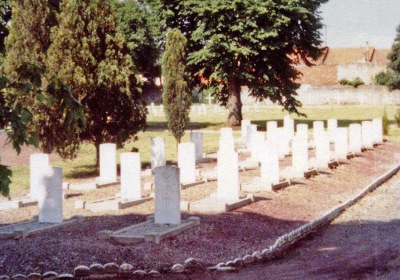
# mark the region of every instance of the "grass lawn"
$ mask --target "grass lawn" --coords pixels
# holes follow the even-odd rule
[[[312,127],[312,122],[316,120],[326,120],[330,118],[334,118],[338,119],[338,126],[347,127],[350,123],[382,117],[385,107],[348,106],[320,106],[301,108],[301,112],[307,115],[307,117],[292,116],[296,123],[308,123],[310,130]],[[139,132],[137,141],[128,141],[123,148],[117,150],[119,163],[119,154],[131,151],[133,147],[138,149],[141,155],[142,164],[145,167],[150,165],[150,141],[152,137],[159,136],[164,137],[166,141],[166,155],[167,161],[176,161],[176,142],[170,133],[165,131],[167,127],[165,118],[161,116],[153,116],[151,113],[148,117],[148,127],[146,132]],[[53,162],[51,164],[63,168],[65,182],[83,178],[99,176],[95,166],[95,147],[90,144],[83,144],[76,159],[72,160]],[[209,108],[207,115],[198,115],[196,111],[190,115],[191,122],[187,130],[198,129],[207,130],[212,132],[204,134],[204,151],[210,151],[217,150],[218,144],[219,134],[211,131],[217,132],[223,126],[227,116],[226,112],[224,113],[215,114],[213,108]],[[277,120],[279,126],[283,126],[283,117],[287,114],[277,107],[269,107],[257,112],[248,112],[244,113],[243,118],[252,120],[252,123],[257,124],[260,130],[265,130],[266,126],[266,121]],[[11,189],[11,196],[14,190],[29,188],[29,167],[24,167],[12,168],[13,174]],[[391,141],[396,142],[400,142],[400,130],[395,123],[394,116],[398,107],[388,106],[386,109],[390,122],[390,129],[387,138]],[[183,143],[189,141],[190,134],[186,133],[182,140]],[[240,127],[234,130],[236,136],[240,136]]]

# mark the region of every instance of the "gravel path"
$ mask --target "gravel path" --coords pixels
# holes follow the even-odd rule
[[[312,235],[292,250],[283,258],[264,265],[257,265],[244,269],[238,273],[232,274],[215,274],[190,276],[190,278],[178,277],[167,279],[222,279],[226,280],[241,279],[259,279],[264,276],[268,279],[375,279],[400,279],[400,173],[391,179],[376,190],[351,207],[324,229]]]

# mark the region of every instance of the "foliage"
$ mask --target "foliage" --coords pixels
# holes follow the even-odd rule
[[[361,85],[364,85],[364,83],[360,77],[357,77],[351,80],[345,79],[338,80],[340,81],[338,82],[342,85],[349,85],[354,87],[355,88],[356,88]]]
[[[400,89],[400,25],[396,28],[397,34],[394,41],[394,42],[392,46],[391,51],[388,55],[389,62],[388,64],[388,68],[390,72],[391,76],[388,82],[389,91],[390,90]]]
[[[384,109],[384,114],[383,112],[382,120],[383,134],[387,136],[388,134],[389,136],[389,124],[390,124],[387,113],[386,109]]]
[[[118,31],[123,34],[131,56],[138,70],[142,75],[151,80],[160,76],[160,67],[159,62],[160,52],[159,41],[161,36],[160,31],[161,28],[159,19],[155,17],[155,16],[148,4],[143,0],[128,0],[124,1],[114,1],[117,8],[116,22],[117,20]]]
[[[4,56],[5,52],[5,47],[4,43],[5,39],[8,35],[9,32],[7,28],[7,24],[11,19],[11,10],[9,4],[9,0],[4,0],[0,2],[0,65],[2,62],[2,57]]]
[[[397,124],[397,128],[398,126],[400,129],[400,107],[398,110],[397,108],[396,114],[394,116],[395,120]]]
[[[187,40],[177,28],[176,30],[169,30],[167,36],[167,40],[162,61],[162,75],[164,79],[163,88],[163,102],[169,129],[172,132],[178,144],[184,134],[186,125],[189,121],[189,117],[191,102],[191,95],[187,89],[187,83],[185,79],[185,48]]]
[[[377,73],[373,78],[374,83],[377,85],[384,85],[384,86],[388,85],[388,80],[389,82],[390,77],[389,73],[385,71],[380,71],[382,72]]]
[[[74,96],[85,108],[86,128],[80,135],[81,140],[94,142],[97,149],[97,160],[100,143],[113,142],[120,146],[130,137],[145,128],[146,114],[146,109],[136,86],[135,68],[123,38],[117,31],[113,7],[110,0],[63,0],[60,5],[60,13],[58,17],[59,24],[52,31],[52,43],[48,51],[47,68],[59,79],[70,86]]]
[[[310,59],[316,59],[321,55],[321,51],[317,46],[321,43],[319,30],[322,26],[321,19],[317,10],[326,0],[307,1],[276,1],[234,0],[230,1],[216,0],[201,1],[191,0],[153,0],[166,23],[165,26],[171,28],[179,28],[188,39],[188,65],[187,69],[190,74],[190,80],[194,83],[199,84],[202,77],[209,87],[214,88],[215,94],[222,103],[227,106],[230,112],[228,116],[228,125],[238,126],[242,117],[241,110],[240,90],[241,86],[248,86],[252,96],[262,100],[267,98],[281,105],[290,112],[298,112],[297,107],[302,104],[295,98],[299,84],[294,81],[300,74],[293,65],[304,61],[307,65],[311,65]]]

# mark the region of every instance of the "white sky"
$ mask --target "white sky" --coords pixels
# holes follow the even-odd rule
[[[378,48],[391,48],[396,34],[396,27],[400,25],[400,0],[330,0],[325,4],[321,5],[321,15],[323,19],[323,23],[326,24],[326,37],[328,46],[332,48],[351,47],[356,47],[365,46],[367,40],[370,46]],[[321,30],[322,38],[325,42],[325,30]]]

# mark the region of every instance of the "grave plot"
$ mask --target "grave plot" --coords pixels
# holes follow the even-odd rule
[[[113,240],[118,243],[125,244],[133,244],[145,241],[159,244],[162,239],[175,235],[186,229],[196,226],[200,224],[199,218],[193,217],[183,221],[181,220],[180,199],[180,173],[179,168],[172,166],[163,166],[155,168],[155,210],[154,217],[148,218],[146,222],[134,225],[112,232],[103,231],[99,233],[100,237]]]

